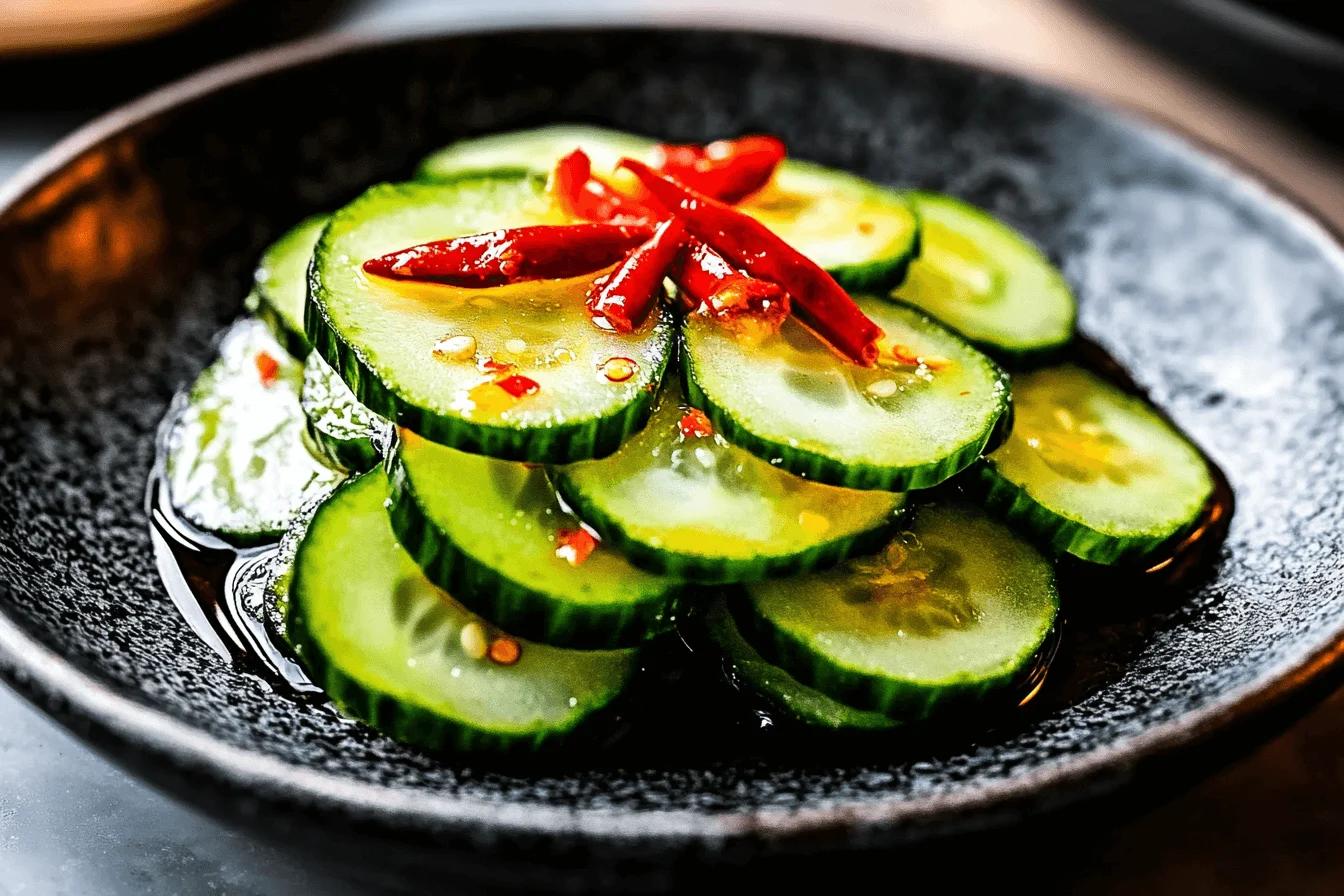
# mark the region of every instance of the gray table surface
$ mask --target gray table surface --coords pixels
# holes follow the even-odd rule
[[[292,893],[355,894],[352,885],[287,853],[213,821],[127,776],[0,686],[0,896],[124,896],[150,894],[283,896]],[[1081,855],[1065,878],[1053,876],[1047,890],[1088,893],[1248,893],[1339,894],[1344,887],[1344,695],[1338,695],[1304,721],[1244,761],[1200,784],[1143,818],[1080,837]],[[642,9],[646,17],[660,17],[659,3],[616,0],[563,4],[542,0],[494,0],[485,11],[475,4],[410,0],[358,0],[347,4],[327,28],[395,31],[491,22],[608,19]],[[0,113],[0,181],[97,110]],[[900,5],[925,37],[950,24],[945,7],[922,0],[882,4],[884,12]],[[832,0],[840,16],[864,16],[863,2]],[[1049,2],[1035,1],[1020,8],[1049,9]],[[1051,16],[1038,21],[1058,29],[1061,19]],[[981,0],[959,0],[980,11]]]

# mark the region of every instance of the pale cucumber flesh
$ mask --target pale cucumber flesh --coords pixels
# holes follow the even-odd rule
[[[867,369],[843,359],[797,320],[787,319],[778,334],[759,341],[743,341],[732,331],[700,315],[689,315],[684,330],[687,380],[692,401],[702,405],[727,438],[785,470],[820,481],[858,488],[910,489],[934,486],[973,463],[1007,425],[1010,396],[1007,376],[991,360],[916,310],[869,298],[857,298],[858,305],[886,332],[877,366]]]
[[[278,338],[295,357],[302,358],[311,350],[303,327],[309,262],[318,239],[330,216],[322,214],[309,217],[293,227],[265,251],[256,270],[254,290],[249,299],[252,310],[270,326]]]
[[[713,433],[698,435],[681,427],[689,409],[678,383],[671,379],[665,384],[649,424],[609,458],[556,468],[554,476],[564,498],[608,540],[642,564],[701,581],[747,581],[832,564],[853,551],[875,547],[894,523],[905,499],[897,493],[852,490],[810,482],[780,470]]]

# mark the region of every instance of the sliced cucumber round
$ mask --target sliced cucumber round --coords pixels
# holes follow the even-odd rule
[[[261,321],[247,318],[231,327],[220,344],[220,357],[200,374],[166,435],[165,471],[174,507],[192,524],[242,546],[279,537],[305,503],[335,487],[345,476],[320,462],[309,450],[303,437],[304,417],[298,400],[303,367],[288,355]]]
[[[916,509],[911,526],[878,555],[856,559],[831,572],[749,585],[729,604],[743,634],[767,660],[777,663],[799,681],[847,705],[905,720],[923,720],[944,706],[971,703],[1021,680],[1052,630],[1059,605],[1052,565],[1034,547],[976,507],[933,503]]]
[[[559,503],[543,469],[455,451],[403,431],[392,459],[392,525],[399,539],[432,581],[454,594],[464,605],[508,631],[530,639],[566,647],[591,649],[634,645],[672,627],[683,589],[679,581],[636,569],[611,547],[600,546],[588,553],[590,535]]]
[[[318,454],[333,466],[350,472],[362,472],[373,467],[382,455],[380,447],[389,444],[392,436],[390,423],[361,404],[345,383],[317,353],[311,353],[304,363],[301,405],[305,415],[308,435]]]
[[[433,750],[534,750],[574,731],[581,722],[612,701],[623,689],[635,668],[633,651],[572,651],[513,639],[520,649],[515,662],[504,666],[487,657],[475,658],[464,645],[490,636],[490,627],[428,581],[396,541],[385,510],[388,482],[382,469],[374,469],[342,486],[317,510],[298,549],[291,580],[285,622],[287,638],[314,679],[342,710],[400,741]]]
[[[459,140],[430,154],[421,161],[416,172],[417,178],[428,180],[452,180],[467,174],[496,171],[514,171],[548,176],[561,158],[577,149],[582,149],[590,158],[594,171],[606,176],[613,173],[622,157],[646,158],[657,142],[651,139],[615,130],[587,125],[560,124],[519,131],[499,133]]]
[[[717,428],[729,440],[782,469],[813,480],[851,488],[905,490],[932,487],[965,468],[999,440],[1010,421],[1009,379],[994,362],[918,311],[869,298],[857,298],[858,305],[886,332],[877,366],[865,369],[840,357],[796,319],[787,319],[778,334],[759,342],[743,342],[732,331],[701,315],[688,316],[684,329],[686,376],[689,399],[708,414]]]
[[[746,689],[759,696],[787,718],[805,725],[831,729],[874,730],[887,730],[900,726],[899,722],[881,713],[858,710],[836,701],[814,689],[802,684],[782,669],[768,662],[742,637],[725,601],[721,598],[714,602],[706,614],[704,622],[711,640],[716,644],[731,667],[731,677],[735,686]]]
[[[1101,564],[1136,563],[1182,536],[1198,519],[1215,486],[1208,466],[1200,452],[1150,405],[1081,368],[1065,365],[1014,376],[1015,426],[1006,443],[984,459],[976,474],[989,510],[1032,533],[1059,551]]]
[[[789,244],[825,268],[847,289],[885,290],[902,282],[912,259],[919,255],[919,221],[903,195],[846,172],[789,158],[779,169],[771,184],[738,206],[771,228]],[[657,141],[609,129],[576,125],[560,125],[462,140],[432,154],[421,162],[417,176],[429,179],[452,180],[474,171],[527,171],[548,176],[560,158],[579,147],[589,155],[594,171],[622,186],[635,184],[627,173],[615,171],[619,159],[626,156],[649,161]]]
[[[388,280],[365,274],[360,265],[367,259],[423,242],[503,228],[565,221],[546,195],[541,178],[480,176],[443,184],[413,183],[375,186],[334,216],[316,249],[306,322],[312,344],[370,410],[441,444],[504,459],[559,463],[607,455],[646,421],[675,336],[669,313],[656,314],[632,335],[599,330],[589,318],[583,302],[592,277],[532,282],[478,290]],[[613,358],[627,358],[632,374],[618,381],[603,375],[603,364]],[[439,351],[449,335],[471,338],[466,350]]]
[[[1076,301],[1067,280],[1039,249],[1018,232],[982,210],[953,197],[938,193],[916,192],[907,195],[921,221],[921,254],[911,267],[909,277],[892,296],[924,310],[986,352],[1016,365],[1038,362],[1066,346],[1075,335]]]
[[[264,252],[255,274],[255,286],[248,299],[248,307],[271,328],[276,337],[294,358],[303,359],[309,354],[311,347],[304,328],[304,313],[309,262],[318,239],[329,218],[325,213],[307,218],[287,232]]]
[[[609,458],[556,468],[552,475],[564,500],[605,539],[642,567],[700,582],[750,581],[832,565],[855,553],[878,548],[894,528],[905,497],[899,494],[845,489],[806,481],[780,470],[715,435],[683,431],[682,420],[688,410],[678,384],[669,377],[648,425]]]

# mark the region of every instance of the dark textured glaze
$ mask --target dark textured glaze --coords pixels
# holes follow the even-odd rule
[[[445,39],[336,53],[318,44],[235,65],[133,108],[52,155],[0,202],[0,601],[0,671],[45,708],[140,773],[215,810],[356,861],[366,854],[365,870],[439,869],[508,880],[666,883],[662,871],[789,852],[863,847],[969,830],[1112,789],[1135,778],[1164,783],[1254,740],[1321,692],[1343,627],[1344,529],[1344,253],[1315,223],[1259,186],[1177,140],[1088,104],[1010,79],[852,46],[769,37],[647,32],[572,32]],[[1239,505],[1222,555],[1200,584],[1176,595],[1123,594],[1069,616],[1068,652],[1051,678],[1061,690],[989,734],[880,761],[847,757],[528,773],[432,759],[272,692],[257,679],[230,671],[180,620],[155,571],[142,500],[157,424],[174,392],[210,360],[212,338],[239,310],[260,248],[303,215],[337,206],[377,180],[405,176],[422,153],[457,136],[560,120],[592,121],[686,142],[753,130],[780,133],[795,154],[890,183],[953,191],[1024,228],[1059,262],[1082,298],[1081,322],[1227,471]]]

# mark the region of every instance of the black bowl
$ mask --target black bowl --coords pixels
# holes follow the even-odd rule
[[[444,870],[501,883],[661,885],[748,860],[753,871],[806,866],[780,857],[863,850],[964,834],[1111,792],[1140,793],[1182,782],[1271,733],[1331,687],[1344,626],[1343,557],[1344,252],[1320,224],[1253,178],[1158,128],[1058,92],[962,66],[839,43],[742,34],[634,30],[490,34],[379,44],[318,40],[215,68],[105,117],[36,161],[0,197],[0,632],[0,672],[24,694],[136,773],[202,806],[375,876]],[[755,130],[779,132],[798,155],[894,184],[952,190],[1031,233],[1061,265],[1081,296],[1083,323],[1227,469],[1240,507],[1220,557],[1198,583],[1158,601],[1141,586],[1073,614],[1066,657],[1033,709],[974,736],[876,758],[837,747],[811,756],[640,765],[595,759],[583,769],[518,771],[424,756],[314,707],[293,703],[225,664],[184,626],[157,573],[141,504],[158,421],[172,395],[209,360],[213,336],[239,311],[259,249],[301,215],[338,206],[375,181],[405,177],[421,154],[457,136],[557,120],[593,121],[685,141]]]

